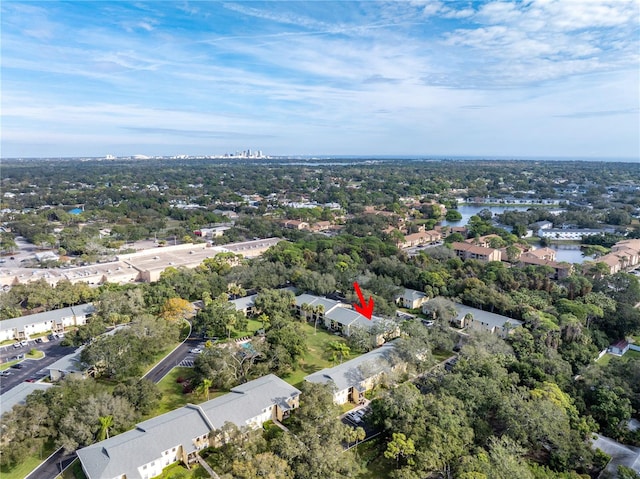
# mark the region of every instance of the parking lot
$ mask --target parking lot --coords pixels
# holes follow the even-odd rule
[[[34,340],[18,342],[0,347],[0,361],[2,364],[13,361],[19,361],[15,364],[0,373],[0,394],[5,392],[22,382],[34,382],[43,378],[48,375],[48,366],[62,357],[70,353],[74,348],[60,346],[61,337],[56,337],[52,336],[52,341],[45,337]],[[30,349],[36,349],[43,352],[46,355],[40,359],[29,359],[26,356]]]

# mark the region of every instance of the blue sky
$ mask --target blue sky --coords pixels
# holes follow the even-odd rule
[[[375,2],[320,1],[308,2],[105,2],[21,2],[1,1],[1,139],[2,157],[135,155],[213,155],[251,148],[273,155],[406,155],[547,156],[640,158],[640,4],[639,0],[413,1]]]

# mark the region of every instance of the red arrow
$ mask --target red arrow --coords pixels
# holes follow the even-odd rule
[[[353,285],[358,296],[361,304],[354,304],[355,310],[364,316],[368,319],[371,320],[373,310],[374,306],[374,299],[370,296],[369,300],[370,301],[366,302],[362,293],[359,286],[357,280]]]

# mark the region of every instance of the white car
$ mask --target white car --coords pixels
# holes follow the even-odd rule
[[[198,348],[193,348],[195,349],[191,349],[189,352],[193,354],[200,354],[204,351],[203,350]]]

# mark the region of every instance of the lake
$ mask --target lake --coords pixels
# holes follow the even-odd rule
[[[462,215],[462,219],[458,221],[450,221],[444,220],[440,223],[443,225],[456,226],[463,226],[467,224],[471,216],[476,215],[482,210],[486,209],[492,212],[494,216],[508,210],[511,211],[527,211],[531,206],[492,206],[470,205],[458,205],[457,211]]]
[[[556,261],[560,262],[577,263],[581,264],[585,261],[590,261],[594,259],[592,256],[583,256],[580,245],[574,244],[561,244],[553,243],[548,245],[548,247],[556,251]],[[533,245],[537,248],[541,248],[540,242]]]
[[[442,220],[441,225],[458,226],[462,226],[467,224],[471,216],[476,215],[483,209],[487,209],[493,213],[494,217],[498,214],[500,214],[507,210],[516,211],[525,211],[532,207],[528,206],[494,206],[468,205],[460,205],[457,209],[463,217],[458,221],[450,221]],[[593,260],[593,257],[583,256],[579,245],[575,244],[557,244],[555,243],[548,246],[556,251],[556,261],[560,262],[579,263],[586,261]],[[542,246],[538,243],[533,245],[539,249]],[[510,230],[510,227],[503,226],[505,229]]]

